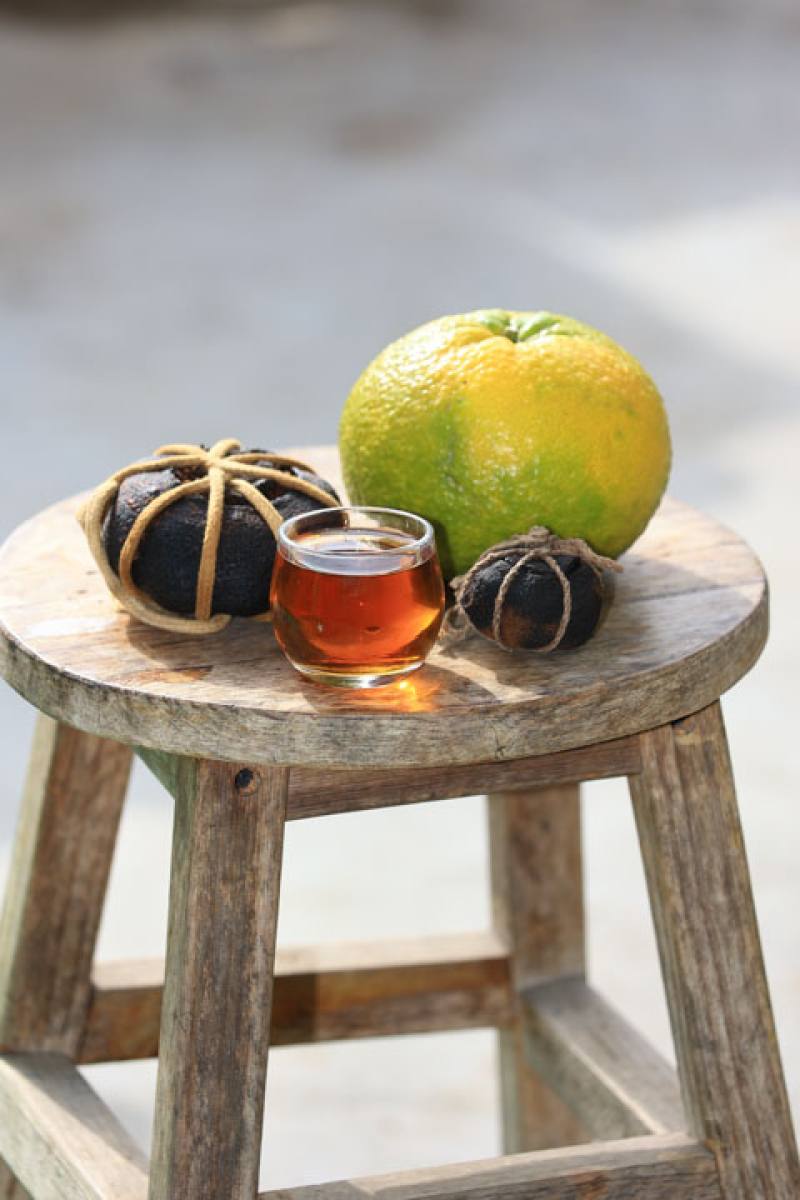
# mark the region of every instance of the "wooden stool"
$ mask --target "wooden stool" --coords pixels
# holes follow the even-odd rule
[[[114,607],[91,562],[70,501],[51,508],[16,531],[0,557],[2,667],[8,681],[42,712],[17,837],[0,940],[0,1154],[6,1163],[0,1196],[54,1200],[252,1200],[256,1196],[268,1045],[490,1025],[500,1030],[505,1158],[268,1194],[273,1200],[442,1199],[798,1200],[800,1174],[764,972],[718,697],[754,664],[767,635],[766,587],[759,562],[733,534],[689,508],[668,502],[629,555],[608,620],[593,641],[575,653],[547,658],[509,656],[479,638],[452,652],[438,651],[422,673],[388,689],[356,694],[310,686],[288,667],[264,625],[239,621],[214,638],[183,638],[136,624]],[[397,944],[365,944],[274,954],[284,820],[479,793],[489,793],[495,927],[491,932]],[[578,784],[609,775],[630,779],[677,1052],[679,1087],[670,1067],[585,983]],[[176,798],[166,963],[91,964],[130,761],[131,745]],[[159,1056],[153,1154],[150,1164],[79,1074],[76,1064]],[[325,476],[336,476],[331,451],[305,451]]]

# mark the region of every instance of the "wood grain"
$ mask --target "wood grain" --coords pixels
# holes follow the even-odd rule
[[[526,1051],[526,1013],[522,994],[534,982],[584,971],[584,924],[582,878],[580,792],[575,784],[556,787],[490,795],[488,800],[493,918],[496,931],[507,946],[511,965],[514,1007],[512,1024],[498,1033],[504,1150],[510,1153],[578,1143],[586,1139],[585,1130],[561,1098],[533,1068]]]
[[[709,1143],[717,1155],[724,1200],[795,1200],[800,1194],[800,1170],[771,1011],[728,752],[718,703],[691,717],[641,737],[643,773],[630,781],[662,963],[684,1098],[692,1132]]]
[[[132,756],[127,746],[88,735],[43,717],[38,724],[16,837],[0,929],[0,1047],[4,1050],[48,1050],[73,1056],[82,1038],[89,1000],[91,964]]]
[[[635,774],[640,768],[638,738],[633,736],[565,751],[508,761],[482,762],[462,766],[454,765],[432,768],[378,770],[366,768],[343,770],[294,767],[290,774],[287,819],[313,817],[341,811],[353,811],[495,792],[517,790]]]
[[[358,694],[308,683],[288,666],[264,623],[236,621],[220,634],[202,638],[184,637],[138,624],[116,607],[98,575],[74,516],[77,499],[53,507],[18,529],[0,553],[0,670],[33,705],[90,732],[187,756],[324,767],[432,767],[538,756],[634,734],[692,712],[713,701],[747,671],[763,648],[767,626],[766,586],[760,564],[744,543],[717,523],[685,506],[667,500],[633,550],[627,554],[609,617],[593,639],[576,651],[548,656],[511,655],[478,637],[453,650],[437,649],[423,671],[397,684]],[[298,450],[328,477],[335,475],[335,457],[329,449]]]
[[[286,820],[302,819],[338,813],[425,802],[499,790],[519,790],[562,783],[631,775],[640,769],[638,736],[632,736],[558,753],[505,762],[491,762],[449,767],[383,770],[364,768],[356,770],[294,767],[290,773]],[[179,758],[162,751],[138,747],[135,752],[171,794],[175,794]]]
[[[362,1179],[272,1191],[263,1194],[259,1200],[721,1200],[714,1158],[705,1148],[683,1134],[629,1139],[624,1141],[523,1154],[498,1159]],[[766,1192],[757,1199],[766,1200]]]
[[[164,996],[149,1200],[252,1200],[257,1190],[287,783],[287,770],[208,762],[183,762],[176,803]]]
[[[0,1153],[36,1200],[147,1200],[147,1163],[144,1155],[66,1057],[47,1053],[0,1055]]]
[[[494,1026],[508,1022],[511,1012],[508,958],[504,947],[489,932],[393,941],[333,944],[329,946],[285,948],[276,953],[270,1044],[274,1046],[342,1039]],[[81,1063],[157,1057],[165,964],[160,959],[97,965],[93,978],[94,984],[86,1037],[79,1053]]]
[[[653,1133],[670,1133],[684,1130],[686,1125],[676,1072],[595,990],[578,978],[568,978],[532,987],[524,995],[526,1023],[526,1050],[531,1067],[565,1102],[594,1140],[615,1139]]]

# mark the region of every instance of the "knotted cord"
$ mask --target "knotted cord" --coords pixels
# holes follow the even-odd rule
[[[606,569],[621,572],[623,566],[614,560],[597,554],[586,542],[578,538],[560,538],[545,527],[535,526],[525,533],[500,542],[484,551],[464,575],[456,577],[450,582],[455,595],[455,604],[447,611],[441,636],[446,644],[452,644],[466,638],[474,629],[466,610],[472,598],[472,590],[479,572],[486,566],[515,552],[522,551],[521,557],[512,565],[504,577],[494,602],[491,630],[493,638],[502,649],[509,651],[516,649],[503,642],[501,631],[504,604],[514,579],[528,563],[538,559],[546,562],[556,576],[562,588],[563,603],[560,621],[552,639],[545,646],[528,648],[538,653],[548,653],[556,649],[565,635],[572,613],[572,599],[569,581],[557,561],[556,555],[577,557],[591,568],[599,580]]]
[[[277,509],[248,479],[271,479],[314,498],[324,507],[336,507],[339,503],[321,488],[282,469],[288,467],[311,471],[307,464],[288,456],[259,451],[243,452],[237,439],[222,439],[209,448],[192,444],[167,444],[155,450],[151,458],[134,463],[113,474],[90,495],[77,514],[93,556],[110,591],[130,614],[149,624],[170,631],[197,634],[216,633],[231,620],[230,614],[211,614],[216,568],[227,487],[246,499],[275,536],[283,518]],[[132,572],[137,551],[154,518],[185,496],[208,493],[208,505],[197,580],[194,617],[185,617],[167,611],[144,594],[133,581]],[[118,575],[112,568],[104,546],[102,532],[104,519],[124,480],[135,474],[159,471],[171,468],[182,471],[200,469],[206,473],[161,493],[148,502],[135,519],[121,548]]]

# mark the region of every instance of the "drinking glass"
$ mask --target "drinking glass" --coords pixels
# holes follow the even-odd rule
[[[444,589],[432,525],[419,515],[387,508],[345,507],[318,510],[288,519],[278,528],[278,545],[271,587],[271,603],[276,637],[289,662],[301,673],[319,682],[353,688],[372,687],[395,680],[421,667],[436,641],[444,610]]]

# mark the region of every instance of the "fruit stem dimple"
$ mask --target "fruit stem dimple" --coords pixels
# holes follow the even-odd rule
[[[558,318],[548,313],[539,313],[520,321],[517,330],[517,340],[526,340],[539,334],[551,332],[558,323]]]
[[[559,320],[558,316],[545,312],[513,316],[501,310],[488,310],[481,314],[481,323],[498,336],[502,336],[515,343],[533,338],[540,334],[556,331]]]

